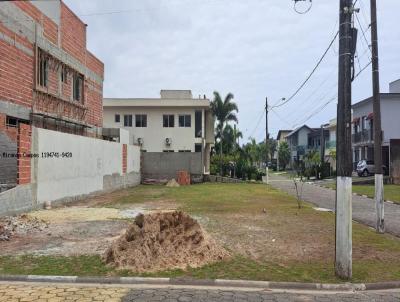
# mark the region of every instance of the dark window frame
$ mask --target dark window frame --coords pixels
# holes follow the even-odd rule
[[[38,61],[38,69],[37,74],[38,80],[37,82],[39,86],[47,88],[48,86],[48,77],[49,63],[49,59],[44,53],[42,50],[39,50]]]
[[[84,78],[82,74],[75,72],[73,78],[73,100],[78,102],[82,102],[83,104],[84,86]]]
[[[202,144],[196,143],[195,146],[195,152],[198,153],[202,152],[203,148]],[[199,149],[200,147],[200,151],[196,151],[198,147]]]
[[[136,114],[135,117],[135,127],[143,128],[147,127],[147,114]]]
[[[132,127],[133,123],[133,118],[132,114],[127,114],[125,115],[124,116],[124,127]]]
[[[191,128],[191,115],[189,114],[181,114],[183,115],[179,115],[178,121],[179,127],[186,128]]]
[[[163,114],[163,127],[166,128],[174,128],[175,126],[174,127],[175,121],[175,115],[171,114]]]
[[[120,123],[121,118],[120,120],[120,114],[115,114],[114,118],[114,122],[116,123]]]
[[[66,66],[62,66],[61,68],[60,75],[62,84],[63,83],[68,84],[68,68],[67,70]]]

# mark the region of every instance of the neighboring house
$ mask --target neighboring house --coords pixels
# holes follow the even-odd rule
[[[170,155],[177,159],[185,157],[197,158],[196,155],[185,155],[182,153],[196,153],[200,154],[199,159],[201,170],[197,169],[197,173],[209,173],[211,147],[214,143],[214,120],[210,106],[210,101],[204,97],[195,99],[190,90],[161,90],[161,98],[144,99],[142,98],[129,98],[125,99],[111,98],[105,98],[103,103],[104,117],[104,127],[113,128],[123,128],[129,131],[129,136],[130,143],[140,145],[145,157],[150,157],[147,153],[173,153],[181,152],[181,155]],[[172,166],[169,171],[165,172],[165,177],[172,177],[175,173]]]
[[[400,140],[400,80],[390,83],[389,93],[381,93],[381,109],[382,143],[382,156],[383,164],[387,166],[392,173],[398,173],[399,166],[395,171],[391,164],[400,156],[393,152],[391,154],[391,148],[397,146],[396,140]],[[353,152],[353,159],[355,165],[361,159],[369,160],[374,160],[374,136],[373,125],[374,121],[373,106],[373,99],[370,97],[352,105],[353,111],[352,136]]]
[[[308,134],[312,132],[314,130],[306,125],[303,125],[290,132],[286,137],[286,140],[289,146],[289,149],[291,153],[291,159],[290,163],[292,167],[294,163],[302,160],[304,155],[305,155],[307,150],[309,141],[308,136]]]
[[[311,129],[313,130],[308,133],[308,142],[306,152],[313,151],[317,151],[321,153],[321,138],[322,134],[321,131],[323,131],[323,138],[324,142],[329,141],[329,130],[324,128],[313,128]]]
[[[279,147],[282,142],[286,142],[286,136],[293,130],[279,130],[277,136],[277,146],[276,150],[274,154],[274,159],[278,160],[277,161],[277,165],[279,168],[279,159],[278,155]]]
[[[62,1],[0,1],[0,47],[1,51],[0,62],[0,152],[16,153],[18,148],[17,139],[20,135],[20,125],[28,133],[26,126],[30,125],[41,128],[90,136],[99,136],[102,122],[103,63],[88,51],[86,47],[86,33],[87,25],[78,18]],[[28,171],[16,171],[21,167],[21,162],[14,158],[0,160],[0,185],[21,183],[21,178],[29,179]]]
[[[277,137],[277,141],[278,145],[281,143],[286,141],[286,138],[288,134],[292,132],[292,130],[279,130]]]
[[[337,119],[335,118],[329,121],[325,128],[328,129],[329,133],[329,139],[325,141],[325,161],[329,162],[334,171],[335,169],[336,171],[336,139],[337,123]]]

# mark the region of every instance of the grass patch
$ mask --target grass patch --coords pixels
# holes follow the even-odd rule
[[[207,279],[215,278],[301,282],[341,282],[334,275],[333,255],[334,251],[334,214],[325,212],[318,212],[306,203],[303,209],[298,210],[296,200],[287,194],[265,185],[249,184],[207,184],[169,188],[162,186],[139,186],[130,190],[128,195],[124,195],[107,204],[108,207],[121,207],[154,201],[172,201],[181,209],[191,214],[212,220],[211,228],[216,228],[217,233],[223,233],[233,240],[227,248],[233,252],[233,257],[229,260],[212,264],[199,268],[189,268],[185,270],[171,270],[154,273],[140,274],[126,270],[117,270],[104,264],[99,256],[56,257],[52,256],[0,256],[0,274],[72,275],[85,276],[120,276],[181,277]],[[371,282],[400,280],[400,240],[390,235],[380,235],[360,224],[353,223],[353,282]],[[247,253],[239,253],[235,247],[238,242],[246,249],[246,244],[251,245],[258,241],[257,249],[264,250],[268,247],[271,252],[262,257],[247,257]],[[304,248],[308,250],[304,257],[286,258],[280,254],[294,256],[284,252],[291,247],[295,254]],[[324,250],[322,257],[312,258],[316,255],[321,255],[320,248]],[[278,238],[274,244],[268,238]],[[275,248],[279,241],[283,249]],[[235,220],[235,215],[240,215],[240,220]],[[293,242],[297,243],[300,247],[293,247]],[[262,212],[266,208],[266,215]],[[275,261],[270,260],[275,256]]]
[[[255,261],[245,257],[237,256],[230,260],[207,265],[200,268],[189,268],[185,270],[173,270],[141,274],[126,270],[117,270],[105,265],[101,260],[100,256],[57,257],[53,256],[28,256],[19,257],[5,256],[0,257],[0,274],[11,275],[54,275],[77,276],[130,276],[153,277],[206,279],[223,279],[269,281],[286,282],[314,282],[333,283],[344,282],[334,275],[334,262],[285,263],[281,264]],[[399,261],[395,263],[364,261],[354,261],[353,266],[353,277],[352,282],[369,282],[400,280]]]
[[[388,184],[384,185],[384,196],[385,200],[389,200],[400,204],[400,185],[397,185]],[[352,188],[353,192],[358,194],[361,195],[365,195],[369,197],[370,198],[374,198],[374,195],[375,189],[374,185],[355,185],[353,184]],[[329,183],[322,186],[333,189],[336,189],[336,183]]]
[[[0,274],[15,275],[27,274],[38,275],[60,275],[73,276],[77,275],[82,276],[104,276],[110,274],[113,270],[104,265],[104,264],[99,256],[73,256],[69,257],[47,256],[39,256],[25,255],[21,256],[0,256]]]

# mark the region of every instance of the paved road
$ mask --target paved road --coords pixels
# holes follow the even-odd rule
[[[131,291],[128,295],[123,298],[124,302],[142,301],[151,302],[155,301],[172,302],[237,302],[241,301],[246,302],[289,302],[293,301],[322,302],[331,302],[344,301],[348,302],[375,301],[379,302],[394,301],[400,301],[400,292],[370,293],[301,293],[297,292],[285,293],[281,293],[261,291],[255,291],[251,292],[228,290],[203,290],[181,289],[161,289],[153,290]]]
[[[202,301],[207,302],[236,302],[240,301],[249,302],[273,301],[277,302],[304,301],[319,301],[323,302],[338,301],[354,302],[369,301],[385,302],[400,301],[400,290],[373,292],[338,293],[332,292],[283,292],[248,289],[231,289],[197,288],[178,288],[137,285],[133,288],[128,286],[104,285],[55,284],[47,283],[3,283],[0,283],[0,301],[9,302],[18,301],[16,302],[31,301],[45,302],[68,301],[77,301],[81,302],[92,301],[104,301],[111,302],[116,301],[131,302],[135,301],[148,302],[158,301],[169,302],[183,302],[188,301],[198,302]]]
[[[320,207],[335,210],[335,197],[336,191],[310,184],[305,183],[303,187],[303,200],[304,200]],[[372,199],[359,196],[353,195],[353,220],[357,221],[372,227],[375,227],[375,222],[376,218],[375,213],[375,204]],[[399,237],[400,237],[400,205],[393,204],[385,202],[385,221],[386,231]],[[296,193],[293,181],[283,176],[271,174],[270,179],[271,180],[270,184],[274,187],[284,191],[291,195],[296,196]]]

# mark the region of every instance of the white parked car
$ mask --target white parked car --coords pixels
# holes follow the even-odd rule
[[[357,168],[356,170],[359,177],[372,175],[375,174],[375,166],[373,161],[371,160],[360,160],[357,164]],[[383,173],[385,176],[388,168],[384,165],[382,165]]]

